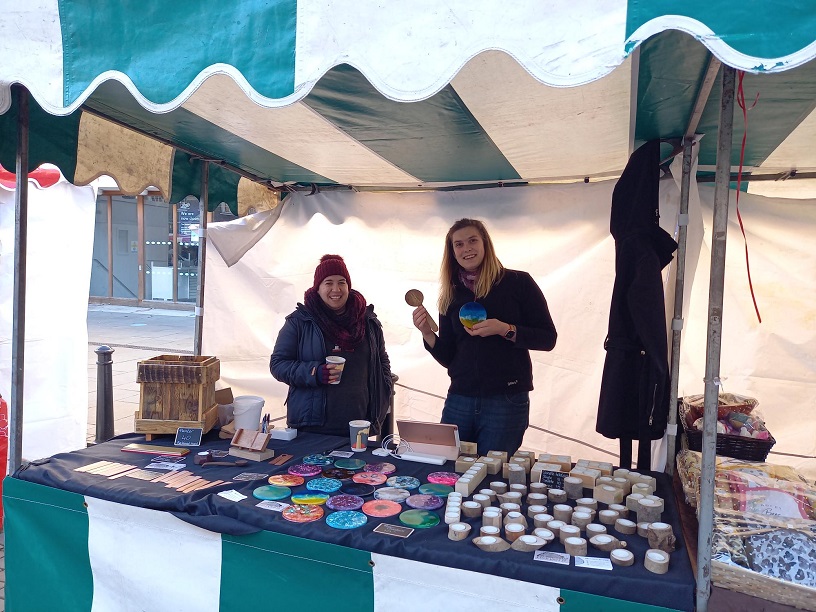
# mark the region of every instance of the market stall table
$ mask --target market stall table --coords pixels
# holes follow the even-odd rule
[[[324,519],[304,524],[285,520],[280,511],[259,508],[253,490],[268,483],[266,475],[284,474],[305,456],[349,449],[347,439],[304,433],[291,442],[272,440],[269,447],[294,457],[282,466],[251,462],[245,467],[196,465],[192,457],[199,451],[227,450],[229,443],[211,434],[185,458],[185,469],[210,482],[227,481],[206,489],[183,493],[159,483],[123,476],[117,478],[75,470],[102,461],[146,467],[154,456],[120,451],[127,444],[144,442],[143,436],[123,436],[106,443],[28,464],[5,482],[7,605],[14,610],[54,609],[67,610],[109,609],[125,600],[131,609],[243,610],[266,604],[364,610],[387,605],[389,610],[440,609],[586,610],[592,608],[646,610],[654,606],[683,610],[693,609],[694,579],[683,543],[672,555],[668,574],[654,575],[642,568],[647,542],[638,536],[624,536],[638,562],[609,571],[535,561],[533,552],[484,553],[469,541],[451,542],[444,520],[434,528],[416,529],[406,538],[373,532],[379,524],[400,525],[399,517],[371,518],[360,528],[344,530],[330,527]],[[393,462],[399,476],[412,476],[425,483],[430,472],[453,470],[453,461],[442,467],[374,456],[370,450],[353,456],[369,463]],[[666,502],[663,520],[681,532],[670,479],[657,473],[658,493]],[[231,480],[245,472],[265,474],[264,479],[240,481]],[[247,497],[234,502],[216,493],[234,490]],[[564,552],[557,540],[542,550]],[[150,443],[174,448],[170,437]],[[475,527],[470,536],[478,534],[479,519],[463,519]],[[604,557],[609,555],[590,548],[589,556]],[[307,492],[306,486],[294,486],[292,493]]]

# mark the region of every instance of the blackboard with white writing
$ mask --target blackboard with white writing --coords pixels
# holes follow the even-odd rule
[[[203,428],[193,428],[179,427],[176,436],[174,443],[175,446],[199,446],[201,443],[203,432]]]

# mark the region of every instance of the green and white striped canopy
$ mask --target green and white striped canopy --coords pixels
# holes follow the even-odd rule
[[[153,183],[177,198],[195,191],[198,161],[211,160],[256,182],[280,188],[284,184],[401,188],[504,182],[539,182],[619,175],[631,150],[645,139],[682,137],[690,128],[703,135],[699,157],[702,172],[714,166],[719,96],[717,83],[705,77],[712,60],[746,71],[743,87],[749,103],[759,94],[759,103],[749,113],[750,126],[745,158],[746,171],[816,170],[816,152],[807,145],[816,130],[816,62],[816,7],[812,1],[745,3],[692,0],[587,0],[580,2],[521,0],[509,4],[483,0],[415,0],[408,2],[313,0],[177,0],[128,0],[102,4],[68,0],[0,1],[0,164],[13,168],[15,108],[9,87],[19,82],[32,93],[31,168],[45,162],[57,163],[71,182],[84,183],[103,173],[112,175],[129,192]],[[226,174],[215,179],[210,202],[236,202],[239,180]],[[743,119],[735,119],[733,163],[738,163]]]

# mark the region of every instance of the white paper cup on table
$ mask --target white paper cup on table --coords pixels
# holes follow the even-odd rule
[[[334,366],[332,371],[338,374],[338,378],[335,382],[328,383],[334,385],[339,384],[341,379],[346,360],[345,358],[337,356],[330,356],[332,355],[326,357],[326,364]]]
[[[353,420],[349,422],[350,432],[350,440],[351,450],[355,452],[364,452],[367,448],[369,431],[371,424],[368,420]]]
[[[257,396],[245,395],[233,398],[233,408],[235,429],[245,429],[255,431],[259,430],[262,409],[265,402],[263,398]]]

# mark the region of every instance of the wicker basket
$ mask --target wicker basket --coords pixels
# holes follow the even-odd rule
[[[776,442],[772,435],[766,440],[726,434],[716,434],[716,451],[718,455],[731,457],[737,459],[764,462],[769,452]],[[695,451],[701,451],[702,445],[702,432],[687,426],[687,407],[685,403],[680,403],[680,414],[683,427],[686,434],[688,449]]]
[[[711,580],[717,586],[764,599],[770,601],[777,602],[805,610],[816,611],[816,589],[761,574],[742,567],[712,560],[712,571]]]

